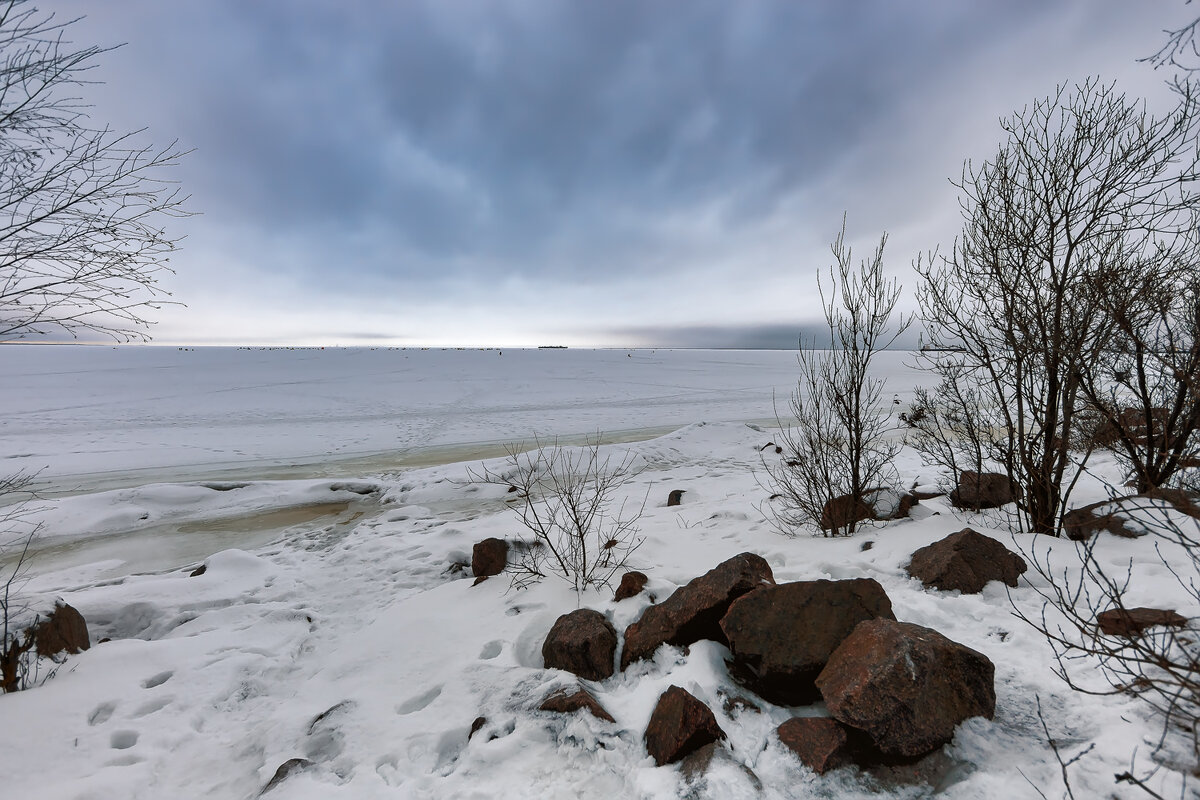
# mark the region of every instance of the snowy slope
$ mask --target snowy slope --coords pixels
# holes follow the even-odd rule
[[[7,796],[53,798],[254,798],[284,761],[302,757],[315,763],[266,795],[291,798],[472,798],[879,797],[1017,798],[1039,796],[1026,778],[1056,798],[1063,789],[1033,706],[1038,695],[1057,741],[1068,756],[1096,745],[1071,771],[1076,797],[1124,797],[1111,782],[1135,751],[1142,767],[1159,730],[1134,703],[1071,693],[1052,673],[1049,647],[1013,616],[1004,587],[994,583],[977,597],[926,591],[902,571],[912,551],[968,524],[1018,549],[1053,547],[1064,560],[1073,554],[1072,543],[1012,539],[993,517],[955,514],[938,498],[921,504],[913,517],[842,540],[780,536],[765,519],[760,454],[771,432],[734,422],[690,425],[663,437],[612,448],[637,453],[646,468],[622,490],[634,504],[648,498],[641,528],[647,542],[634,556],[657,599],[726,558],[749,549],[767,558],[778,581],[871,576],[885,586],[898,619],[928,626],[991,657],[996,666],[997,718],[969,720],[946,748],[938,786],[906,785],[846,768],[817,778],[778,744],[772,730],[788,717],[820,709],[723,710],[723,698],[744,693],[729,678],[720,644],[661,650],[656,659],[589,686],[617,724],[534,711],[541,699],[573,677],[541,666],[541,641],[556,617],[579,606],[599,609],[622,631],[649,602],[646,594],[615,604],[609,591],[576,595],[559,580],[516,592],[500,577],[473,587],[469,574],[451,571],[482,537],[519,537],[521,529],[497,487],[469,485],[465,463],[379,474],[347,486],[328,481],[264,482],[222,491],[197,485],[161,484],[52,500],[38,512],[62,545],[78,544],[90,517],[102,539],[135,536],[138,524],[179,527],[306,508],[329,511],[266,531],[272,541],[231,548],[223,539],[200,577],[188,577],[200,559],[151,564],[118,555],[97,563],[87,548],[47,554],[24,591],[41,604],[61,595],[88,618],[93,641],[113,639],[69,660],[41,688],[0,698],[0,765]],[[729,737],[730,760],[715,763],[704,783],[689,786],[677,767],[654,767],[641,738],[657,695],[674,683],[709,703]],[[1134,559],[1137,590],[1161,603],[1172,600],[1149,541],[1104,540],[1113,564]],[[905,482],[936,480],[908,450],[900,466]],[[1030,612],[1041,606],[1032,589],[1022,585],[1011,597]],[[1180,788],[1164,770],[1155,788],[1177,797]],[[666,495],[685,488],[683,505],[666,508]],[[482,715],[488,722],[468,741],[471,723]],[[1102,497],[1097,482],[1083,490]]]

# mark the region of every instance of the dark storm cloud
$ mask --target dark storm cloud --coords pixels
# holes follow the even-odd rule
[[[678,246],[655,225],[658,218],[720,204],[718,225],[732,228],[770,214],[782,196],[819,177],[898,103],[912,102],[905,89],[931,70],[946,69],[982,36],[1039,12],[1040,2],[1006,3],[982,11],[957,2],[902,4],[886,1],[846,3],[752,2],[403,2],[208,2],[191,4],[144,4],[139,15],[88,6],[89,19],[149,58],[155,70],[112,78],[145,83],[172,106],[156,129],[180,129],[198,152],[184,165],[185,183],[205,205],[203,226],[236,226],[276,238],[310,240],[309,255],[290,266],[299,274],[325,271],[336,253],[362,270],[412,279],[466,277],[477,267],[570,280],[665,268],[660,257]]]

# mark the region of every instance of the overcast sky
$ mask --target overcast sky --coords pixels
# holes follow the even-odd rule
[[[128,129],[148,126],[152,142],[195,148],[175,173],[199,215],[176,223],[184,240],[168,287],[186,307],[160,311],[153,335],[161,343],[281,343],[437,345],[794,346],[799,332],[819,317],[815,278],[845,212],[856,254],[867,255],[883,230],[890,232],[886,263],[912,293],[911,261],[918,252],[951,242],[959,225],[956,190],[949,184],[967,158],[986,159],[999,144],[998,118],[1064,82],[1099,74],[1130,93],[1164,99],[1163,74],[1135,61],[1160,47],[1163,30],[1195,12],[1180,0],[719,0],[575,0],[402,0],[199,0],[45,0],[37,5],[61,18],[88,15],[70,30],[77,44],[127,44],[103,57],[88,93],[95,120]]]

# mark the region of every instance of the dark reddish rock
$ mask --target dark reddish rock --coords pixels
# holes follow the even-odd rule
[[[994,665],[987,657],[922,626],[883,619],[861,622],[832,655],[816,681],[832,717],[865,734],[885,756],[912,757],[923,755],[950,741],[958,724],[976,715],[992,719],[995,710]]]
[[[279,766],[273,776],[263,789],[260,794],[266,794],[293,775],[312,769],[316,765],[312,761],[302,758],[293,758],[286,761]]]
[[[847,494],[832,499],[826,502],[822,510],[820,522],[821,529],[827,531],[835,530],[840,531],[857,522],[873,519],[874,512],[872,507],[862,499],[857,500],[851,495]]]
[[[667,502],[667,507],[677,506],[681,504],[682,497],[686,490],[677,489],[670,491]]]
[[[1170,488],[1159,488],[1150,490],[1143,496],[1152,499],[1162,500],[1168,502],[1178,511],[1196,519],[1200,519],[1200,493],[1184,489]]]
[[[49,657],[62,652],[75,654],[90,648],[90,640],[85,620],[78,610],[60,600],[51,612],[32,626],[32,634],[37,652],[40,656]]]
[[[754,553],[743,553],[726,561],[677,590],[663,602],[646,608],[639,620],[625,630],[625,642],[621,658],[621,670],[626,669],[633,661],[650,657],[663,644],[684,646],[703,639],[727,643],[719,622],[735,599],[760,586],[774,584],[772,572],[766,561]]]
[[[635,571],[624,573],[614,596],[614,601],[619,601],[633,597],[640,593],[643,589],[648,581],[648,577],[643,573]]]
[[[749,793],[736,796],[759,796],[763,790],[762,782],[750,768],[736,759],[718,742],[710,742],[681,759],[679,763],[680,774],[688,788],[682,797],[689,798],[730,796],[737,790],[730,786],[728,780],[729,771],[724,771],[719,789],[709,784],[707,776],[714,762],[739,771],[745,780],[743,786]]]
[[[477,543],[473,546],[472,561],[472,572],[475,577],[486,577],[499,574],[503,571],[507,564],[508,544],[505,540],[494,538],[488,538]]]
[[[914,552],[906,569],[909,575],[922,581],[925,586],[944,591],[957,590],[967,594],[979,593],[989,581],[998,580],[1012,587],[1017,586],[1019,576],[1027,570],[1027,562],[994,539],[967,528]]]
[[[1171,627],[1183,627],[1188,620],[1171,609],[1160,609],[1139,607],[1128,609],[1115,608],[1099,613],[1096,618],[1101,632],[1108,635],[1129,637],[1137,634],[1150,627],[1160,626]]]
[[[570,714],[582,710],[589,712],[593,716],[604,721],[615,722],[615,720],[590,693],[581,687],[572,692],[566,689],[561,689],[548,696],[539,706],[539,710],[565,714]]]
[[[616,629],[603,614],[591,609],[579,609],[559,617],[552,627],[543,645],[542,651],[545,667],[562,669],[589,680],[602,680],[612,675],[617,639]]]
[[[196,577],[204,575],[206,572],[207,567],[206,564],[202,564],[198,567],[189,573],[189,577]]]
[[[484,727],[487,723],[487,718],[483,716],[479,716],[473,721],[468,734],[468,741],[470,741],[476,733]]]
[[[834,498],[826,503],[822,510],[820,525],[823,530],[843,529],[859,521],[887,521],[907,517],[912,507],[920,502],[913,493],[903,493],[889,488],[875,488],[864,492],[862,499],[855,501],[853,495],[847,494]]]
[[[797,717],[786,721],[777,728],[777,735],[781,742],[799,757],[800,761],[818,774],[822,774],[851,762],[849,738],[843,725],[833,719],[820,717]]]
[[[680,687],[672,685],[660,697],[651,717],[645,736],[647,751],[659,766],[676,762],[707,744],[726,738],[710,709],[701,701]]]
[[[820,696],[814,682],[833,652],[860,622],[876,618],[895,619],[890,600],[879,583],[872,578],[836,581],[820,580],[761,587],[735,600],[720,623],[732,653],[731,674],[761,697],[778,705],[794,705],[816,701]]]
[[[980,473],[972,471],[962,471],[960,475],[957,487],[951,491],[949,498],[952,504],[957,507],[976,511],[1000,507],[1016,500],[1021,496],[1020,487],[1006,475],[999,473]]]
[[[1138,538],[1146,532],[1125,524],[1130,520],[1122,511],[1122,500],[1104,500],[1071,510],[1064,514],[1062,520],[1062,528],[1065,536],[1075,541],[1085,541],[1103,530],[1123,538]]]

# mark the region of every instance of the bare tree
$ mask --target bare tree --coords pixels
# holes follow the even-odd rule
[[[781,460],[765,463],[769,487],[777,497],[772,509],[777,527],[789,536],[808,523],[833,536],[853,534],[860,520],[859,509],[873,506],[878,492],[893,488],[899,479],[891,463],[902,445],[899,438],[890,436],[891,404],[881,404],[886,379],[869,375],[872,362],[877,352],[887,349],[914,319],[901,315],[894,328],[888,325],[901,290],[896,280],[884,277],[883,254],[888,235],[883,234],[871,258],[854,267],[851,249],[845,242],[845,221],[831,248],[836,264],[830,268],[829,289],[818,280],[829,340],[802,342],[798,360],[800,376],[789,403],[791,425],[780,421]]]
[[[607,587],[616,573],[626,568],[631,554],[643,543],[636,524],[644,509],[645,497],[636,509],[618,496],[623,486],[637,473],[632,452],[619,459],[602,454],[598,437],[581,447],[565,447],[535,440],[534,449],[524,452],[510,445],[504,469],[498,471],[485,467],[469,472],[472,481],[505,486],[515,497],[514,507],[524,527],[532,534],[533,539],[519,547],[517,563],[511,569],[513,585],[519,589],[553,574],[571,583],[577,593],[589,587]]]
[[[167,219],[184,215],[183,199],[166,177],[184,153],[173,143],[162,149],[143,144],[141,130],[121,134],[89,120],[87,105],[74,94],[85,85],[98,57],[111,49],[95,46],[76,48],[65,38],[74,19],[61,22],[20,0],[0,1],[0,338],[23,338],[34,334],[93,332],[118,341],[145,340],[146,313],[167,295],[158,282],[177,243],[162,227]]]
[[[952,357],[960,379],[978,386],[983,405],[996,418],[983,420],[996,447],[995,458],[1021,489],[1017,518],[1019,529],[1054,535],[1082,463],[1070,446],[1082,405],[1080,376],[1093,370],[1097,356],[1115,326],[1094,288],[1094,278],[1166,247],[1190,225],[1194,205],[1200,108],[1189,87],[1182,87],[1177,108],[1161,118],[1150,115],[1144,106],[1093,79],[1035,102],[1000,123],[1008,138],[993,158],[977,167],[968,162],[958,183],[965,226],[949,257],[919,261],[916,268],[923,279],[918,294],[932,350],[927,357],[934,367]]]
[[[1091,432],[1092,441],[1113,451],[1122,459],[1139,494],[1170,486],[1183,477],[1185,468],[1200,466],[1200,252],[1193,235],[1185,237],[1187,260],[1179,263],[1169,254],[1156,254],[1153,265],[1133,265],[1125,273],[1099,276],[1096,291],[1114,325],[1093,369],[1081,373],[1080,387],[1097,421]]]

